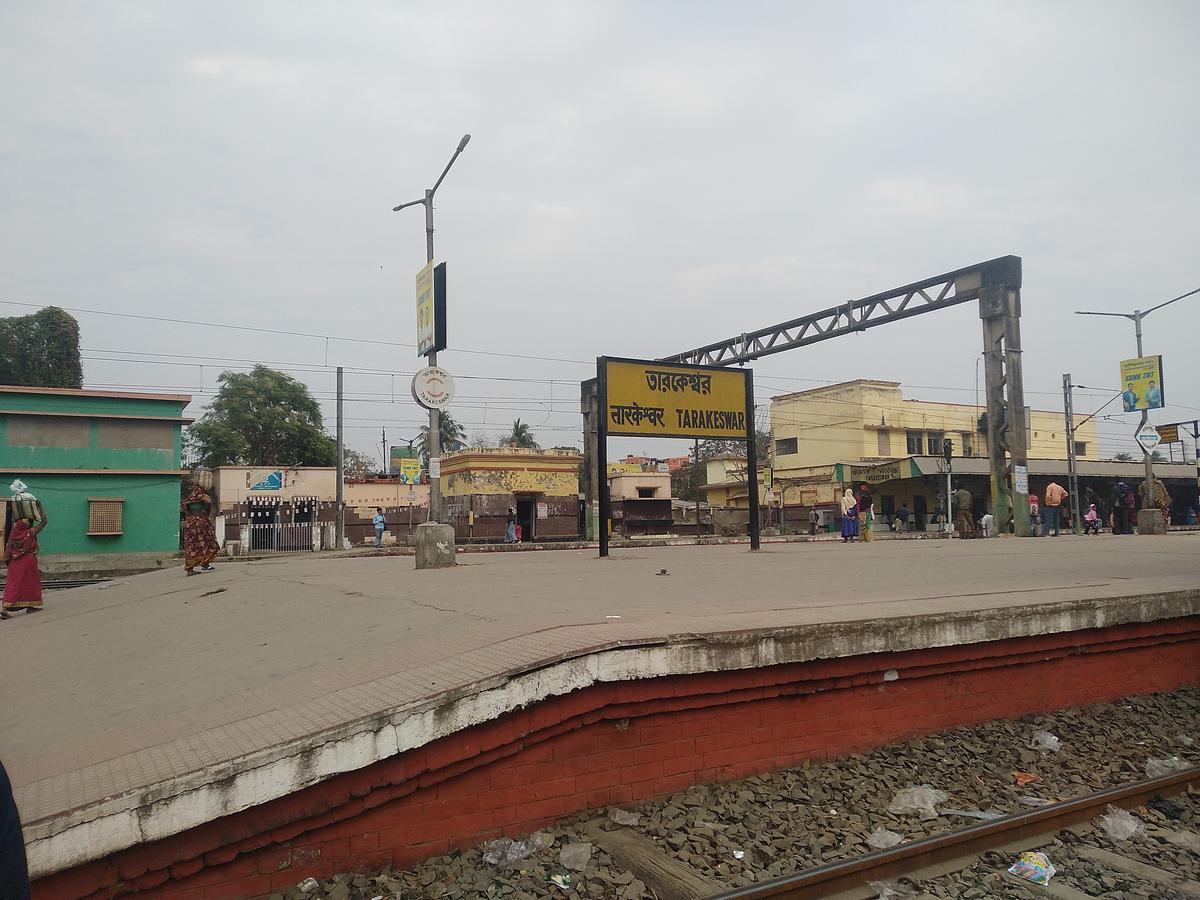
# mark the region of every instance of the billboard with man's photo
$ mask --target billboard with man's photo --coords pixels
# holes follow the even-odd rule
[[[1160,355],[1139,357],[1121,361],[1120,366],[1122,393],[1122,404],[1125,412],[1132,412],[1163,408],[1165,404],[1165,390],[1162,371],[1162,359]]]

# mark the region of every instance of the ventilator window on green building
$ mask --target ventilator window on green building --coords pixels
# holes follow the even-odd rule
[[[88,536],[119,535],[123,533],[122,523],[124,498],[103,497],[105,498],[88,498],[89,513]]]

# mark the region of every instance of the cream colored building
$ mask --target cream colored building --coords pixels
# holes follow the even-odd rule
[[[876,512],[887,518],[903,504],[924,527],[943,505],[946,465],[943,456],[943,440],[951,440],[956,486],[964,486],[973,493],[978,516],[991,505],[984,406],[903,399],[900,383],[864,379],[773,397],[771,407],[774,498],[783,508],[782,519],[805,523],[808,508],[819,507],[834,517],[844,488],[869,483],[876,497]],[[1030,410],[1028,414],[1030,489],[1038,493],[1051,478],[1066,481],[1066,432],[1063,412]],[[1100,459],[1094,419],[1076,416],[1075,451],[1080,462]]]
[[[843,463],[883,462],[914,456],[942,456],[942,439],[952,440],[954,457],[987,457],[986,428],[980,428],[984,406],[903,399],[900,383],[864,379],[773,397],[770,412],[774,444],[772,462],[779,476],[792,470]],[[1067,458],[1065,420],[1062,412],[1030,410],[1028,457],[1043,459]],[[1076,415],[1075,452],[1080,460],[1099,459],[1095,420]]]
[[[639,499],[671,499],[671,477],[670,473],[645,472],[609,472],[610,497],[612,501]]]

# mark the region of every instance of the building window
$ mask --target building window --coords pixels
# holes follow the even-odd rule
[[[891,445],[890,432],[881,428],[877,433],[877,455],[881,457],[886,457],[891,455]]]
[[[637,490],[639,499],[651,499],[656,497],[657,489],[652,487],[638,487]]]
[[[960,434],[960,441],[961,455],[964,457],[969,457],[973,456],[972,435],[969,433],[964,432]]]
[[[1087,452],[1087,443],[1076,441],[1074,445],[1074,451],[1076,456],[1086,456]]]
[[[927,439],[928,455],[933,456],[940,456],[943,452],[944,432],[928,432]]]
[[[906,453],[909,455],[922,455],[922,432],[908,431],[906,434]]]
[[[775,446],[775,456],[789,455],[798,453],[798,438],[776,439]]]
[[[91,536],[120,535],[123,533],[122,523],[124,498],[100,497],[88,499],[89,511],[88,529],[87,534]]]

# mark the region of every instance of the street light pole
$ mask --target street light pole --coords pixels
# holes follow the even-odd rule
[[[399,211],[410,206],[421,204],[425,207],[426,241],[427,263],[432,263],[434,259],[434,195],[455,161],[465,148],[470,139],[471,134],[465,134],[460,141],[454,153],[432,188],[426,190],[422,199],[412,201],[393,207],[393,211]],[[441,451],[439,411],[435,408],[429,410],[429,428],[427,440],[427,452],[430,460],[439,459]],[[430,472],[430,500],[427,520],[441,523],[443,516],[443,507],[440,486],[440,478],[434,478]],[[437,366],[437,353],[435,349],[427,355],[428,366]]]
[[[1115,316],[1129,319],[1134,322],[1137,353],[1138,358],[1144,355],[1143,344],[1142,319],[1157,310],[1183,299],[1200,293],[1200,287],[1163,302],[1145,311],[1135,310],[1130,314],[1126,313],[1091,311],[1076,311],[1076,314],[1087,315]],[[1152,452],[1142,447],[1145,466],[1145,502],[1152,507],[1154,502],[1154,477]],[[1143,410],[1138,431],[1148,423],[1148,410]]]

